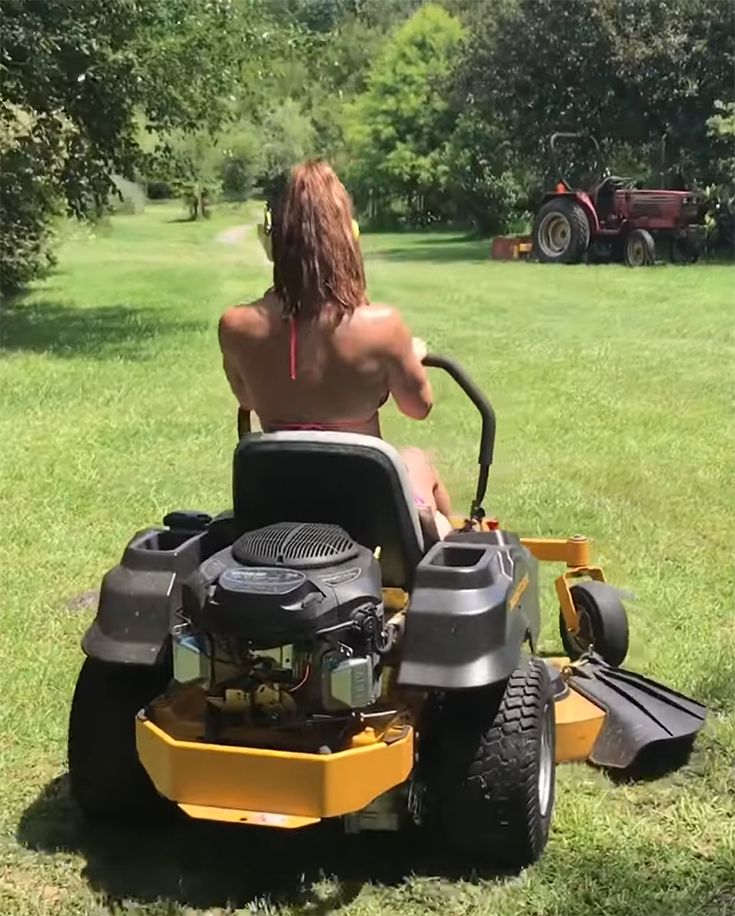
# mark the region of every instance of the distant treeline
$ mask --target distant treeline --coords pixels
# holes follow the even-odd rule
[[[330,158],[350,188],[363,221],[378,228],[452,223],[488,232],[504,231],[526,221],[544,187],[558,178],[548,155],[548,136],[557,129],[594,133],[601,143],[600,161],[572,154],[562,166],[575,181],[588,182],[605,170],[638,178],[644,186],[696,187],[709,198],[711,243],[731,248],[735,191],[735,7],[730,0],[336,0],[84,0],[44,4],[23,0],[1,0],[4,33],[0,59],[3,99],[0,109],[1,280],[4,291],[15,289],[37,274],[49,258],[49,232],[56,214],[64,209],[83,217],[105,212],[123,178],[145,184],[150,196],[180,195],[189,201],[193,218],[201,213],[200,201],[273,193],[293,163],[313,154]]]

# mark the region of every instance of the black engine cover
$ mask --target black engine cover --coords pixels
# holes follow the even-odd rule
[[[330,525],[294,523],[280,524],[246,534],[234,544],[211,557],[183,584],[184,611],[196,628],[206,633],[234,636],[248,642],[258,650],[311,639],[321,630],[349,621],[354,610],[367,604],[378,606],[382,600],[382,584],[379,564],[371,552],[354,543],[345,532]]]

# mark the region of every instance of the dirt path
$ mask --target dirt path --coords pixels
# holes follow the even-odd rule
[[[221,233],[216,237],[216,241],[221,244],[230,245],[238,245],[243,243],[246,239],[250,231],[256,225],[253,223],[230,227]]]
[[[249,251],[252,251],[258,263],[266,267],[271,267],[271,265],[257,240],[253,231],[256,225],[255,223],[249,223],[230,227],[216,236],[215,240],[217,243],[229,246],[241,246],[248,245]],[[252,241],[254,243],[251,250],[248,243]]]

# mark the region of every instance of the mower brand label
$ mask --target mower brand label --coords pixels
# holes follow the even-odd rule
[[[331,574],[320,578],[324,583],[333,586],[350,583],[355,580],[360,576],[361,572],[360,568],[351,568]]]
[[[243,568],[241,569],[228,569],[221,576],[219,581],[222,588],[231,592],[241,592],[255,594],[288,594],[305,581],[305,576],[298,571],[282,569],[262,568]]]
[[[519,603],[529,584],[529,576],[524,576],[517,585],[509,600],[508,604],[509,610],[513,610]]]

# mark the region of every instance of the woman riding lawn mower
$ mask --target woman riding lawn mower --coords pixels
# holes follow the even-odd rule
[[[244,422],[234,456],[232,509],[216,515],[181,510],[135,535],[103,581],[97,615],[81,643],[86,655],[74,694],[69,725],[69,766],[73,795],[88,817],[109,819],[180,810],[192,818],[296,830],[333,818],[351,832],[419,826],[468,859],[518,869],[538,859],[546,845],[553,812],[556,763],[584,759],[603,767],[630,769],[653,752],[662,759],[689,747],[705,718],[703,706],[620,666],[628,651],[626,610],[600,568],[591,564],[587,538],[525,539],[486,519],[483,506],[495,441],[495,416],[489,401],[457,363],[439,356],[416,354],[409,333],[386,312],[353,301],[364,289],[349,212],[337,192],[325,195],[301,219],[302,241],[289,234],[288,201],[273,221],[274,294],[224,322],[221,337],[227,375],[240,402],[242,421],[255,409],[265,432],[252,434]],[[477,489],[467,516],[452,517],[438,476],[427,480],[379,435],[377,410],[387,391],[407,414],[426,415],[433,401],[425,367],[447,371],[479,411],[481,422]],[[565,657],[540,658],[539,561],[564,565],[556,581]],[[306,238],[313,241],[312,261],[301,254],[300,287],[286,254]],[[340,249],[354,255],[346,274],[336,275],[328,252]],[[308,315],[327,287],[333,308]],[[326,211],[340,228],[332,232],[316,218]]]

